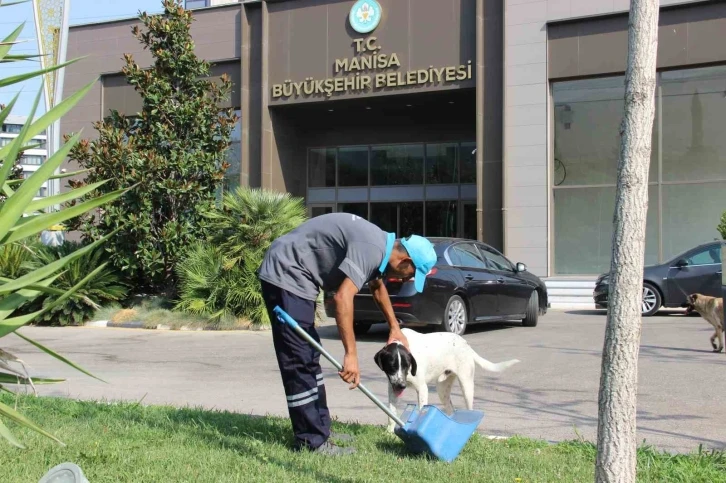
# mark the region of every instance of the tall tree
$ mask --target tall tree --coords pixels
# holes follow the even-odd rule
[[[648,202],[648,181],[655,103],[657,40],[659,9],[659,0],[632,0],[630,10],[624,118],[620,129],[621,147],[618,168],[616,201],[612,249],[610,297],[603,353],[599,397],[598,443],[595,482],[634,483],[636,476],[636,428],[637,368],[641,329],[641,313],[646,221]]]
[[[219,82],[210,78],[210,64],[196,56],[190,30],[193,19],[191,12],[184,9],[180,0],[163,0],[163,13],[157,15],[139,14],[145,30],[133,26],[132,33],[155,59],[151,68],[141,68],[130,54],[125,54],[123,73],[142,99],[144,107],[132,118],[113,110],[108,117],[94,125],[99,137],[92,141],[82,141],[70,154],[83,168],[92,168],[82,184],[94,183],[100,180],[111,180],[95,191],[102,193],[132,186],[139,186],[93,216],[77,221],[75,228],[81,229],[85,237],[95,240],[119,228],[108,247],[113,262],[138,289],[154,293],[173,293],[176,282],[174,268],[184,248],[206,235],[203,213],[214,207],[217,189],[221,186],[228,165],[225,160],[232,130],[238,119],[233,110],[220,107],[231,91],[232,82],[225,74]]]

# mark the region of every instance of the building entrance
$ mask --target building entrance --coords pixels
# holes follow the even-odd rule
[[[307,197],[310,215],[317,216],[334,211],[352,213],[369,220],[384,229],[405,237],[411,234],[452,237],[476,237],[476,199],[474,141],[460,141],[458,142],[322,147],[309,148],[307,159]]]

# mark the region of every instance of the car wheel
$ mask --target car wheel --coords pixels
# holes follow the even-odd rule
[[[444,314],[444,319],[441,325],[441,331],[452,333],[459,335],[463,335],[466,330],[468,318],[466,302],[459,296],[454,294],[449,300],[446,306]]]
[[[525,317],[522,322],[524,327],[534,327],[538,324],[539,307],[539,303],[538,294],[537,290],[533,290],[528,303],[526,310]]]
[[[645,282],[643,286],[642,315],[642,316],[646,317],[654,315],[660,308],[662,304],[661,296],[657,288],[649,283]]]
[[[363,335],[370,331],[372,324],[360,323],[355,323],[354,326],[354,334],[357,336]]]

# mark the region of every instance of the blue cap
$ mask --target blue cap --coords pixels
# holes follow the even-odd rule
[[[417,235],[413,235],[408,238],[401,239],[401,243],[407,251],[416,269],[414,280],[416,290],[420,293],[423,291],[427,275],[434,266],[437,260],[437,256],[432,243],[426,238]]]

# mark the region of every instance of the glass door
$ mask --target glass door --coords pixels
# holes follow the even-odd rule
[[[423,201],[414,202],[381,202],[371,203],[371,221],[382,229],[389,232],[395,232],[398,237],[407,237],[414,234],[419,235],[423,235],[423,221],[424,205]]]
[[[326,214],[333,213],[334,209],[334,204],[328,204],[326,205],[313,205],[309,206],[309,214],[310,218],[312,218]]]
[[[348,202],[346,203],[338,203],[337,208],[337,212],[341,212],[348,213],[355,215],[367,220],[369,219],[368,210],[368,202]]]
[[[459,216],[458,209],[459,202],[455,200],[447,201],[426,201],[425,224],[425,236],[430,237],[457,237]]]
[[[477,240],[477,220],[476,213],[477,205],[475,201],[463,201],[462,204],[462,230],[461,228],[462,237],[473,240]]]

